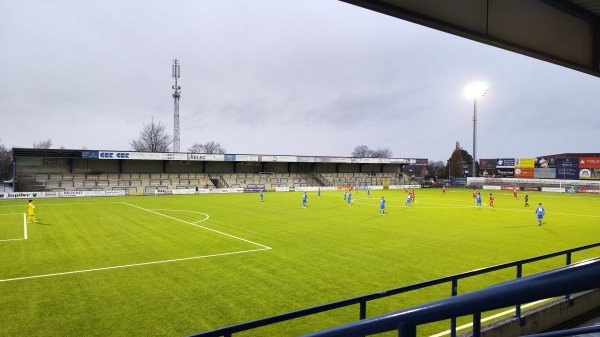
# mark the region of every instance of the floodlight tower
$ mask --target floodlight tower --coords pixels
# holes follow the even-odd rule
[[[172,70],[172,77],[175,81],[175,83],[172,87],[174,90],[173,96],[174,100],[174,124],[173,147],[173,152],[178,153],[180,150],[180,136],[179,113],[179,109],[180,89],[181,89],[177,82],[180,77],[180,66],[178,60],[174,59]]]
[[[472,177],[476,177],[476,145],[477,107],[477,98],[483,97],[489,92],[489,88],[487,84],[482,82],[476,82],[469,85],[463,89],[462,94],[468,98],[472,98],[474,103],[473,120],[473,154],[472,173]]]

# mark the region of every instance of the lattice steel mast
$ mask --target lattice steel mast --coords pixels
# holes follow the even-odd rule
[[[175,78],[175,83],[172,87],[174,90],[173,96],[174,100],[174,124],[173,147],[173,152],[178,153],[180,150],[180,136],[179,113],[179,107],[180,91],[181,87],[178,85],[177,81],[180,77],[180,66],[178,60],[174,59],[172,70],[172,76],[174,80]]]

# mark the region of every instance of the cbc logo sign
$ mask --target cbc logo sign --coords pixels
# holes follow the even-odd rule
[[[100,158],[111,159],[117,158],[121,159],[125,158],[129,158],[129,153],[111,152],[101,152],[100,154]]]

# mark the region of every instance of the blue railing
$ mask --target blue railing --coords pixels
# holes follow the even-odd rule
[[[441,278],[370,294],[330,303],[251,321],[229,326],[206,332],[190,335],[190,337],[231,337],[233,334],[290,320],[315,314],[355,305],[359,305],[358,312],[358,320],[365,320],[367,311],[367,303],[374,300],[433,286],[446,283],[450,283],[450,295],[455,298],[458,293],[458,281],[467,278],[492,272],[509,268],[516,268],[516,279],[522,278],[522,269],[524,265],[539,261],[561,256],[565,256],[565,265],[570,265],[572,260],[572,254],[579,251],[589,250],[593,248],[600,247],[600,242],[592,244],[552,253],[484,268]],[[456,318],[463,315],[453,315],[450,317],[450,337],[456,337]],[[525,300],[520,300],[514,303],[515,309],[515,316],[521,318],[521,304],[529,301]],[[565,295],[567,299],[570,292],[565,292],[559,295]]]
[[[571,329],[544,333],[528,335],[522,337],[571,337],[571,336],[575,337],[580,336],[582,337],[587,334],[598,332],[600,332],[600,325],[594,325],[594,326],[578,328]]]
[[[378,333],[396,330],[399,337],[415,337],[418,325],[444,320],[457,316],[473,315],[473,337],[480,336],[480,328],[481,312],[515,305],[520,303],[534,301],[598,288],[600,284],[600,258],[595,258],[553,270],[497,284],[484,289],[397,311],[305,335],[305,337],[361,337]]]

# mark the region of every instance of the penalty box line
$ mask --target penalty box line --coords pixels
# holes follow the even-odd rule
[[[10,213],[1,215],[18,215],[23,214],[23,218],[24,234],[24,238],[6,239],[0,240],[0,242],[14,241],[18,241],[27,240],[28,238],[27,221],[27,217],[26,213]]]
[[[123,204],[165,217],[207,230],[239,240],[259,246],[262,248],[256,249],[223,253],[174,259],[147,262],[123,265],[96,268],[54,273],[28,276],[5,279],[0,279],[0,283],[49,277],[75,274],[99,271],[118,269],[141,266],[175,262],[224,256],[263,251],[272,249],[273,248],[248,240],[225,233],[202,226],[157,212],[134,205],[126,203]],[[25,225],[26,225],[26,214],[23,213]]]
[[[158,215],[174,220],[178,221],[206,230],[229,237],[255,245],[259,246],[263,248],[263,250],[271,250],[272,248],[249,240],[219,231],[206,227],[190,222],[170,216],[148,209],[138,206],[124,202],[126,205]]]
[[[199,259],[223,256],[247,253],[260,251],[264,251],[266,249],[256,249],[250,250],[207,255],[182,258],[158,261],[140,263],[105,267],[81,270],[72,271],[55,273],[20,277],[5,279],[1,279],[0,283],[5,282],[33,279],[49,277],[82,273],[108,270],[142,266],[166,263]]]

